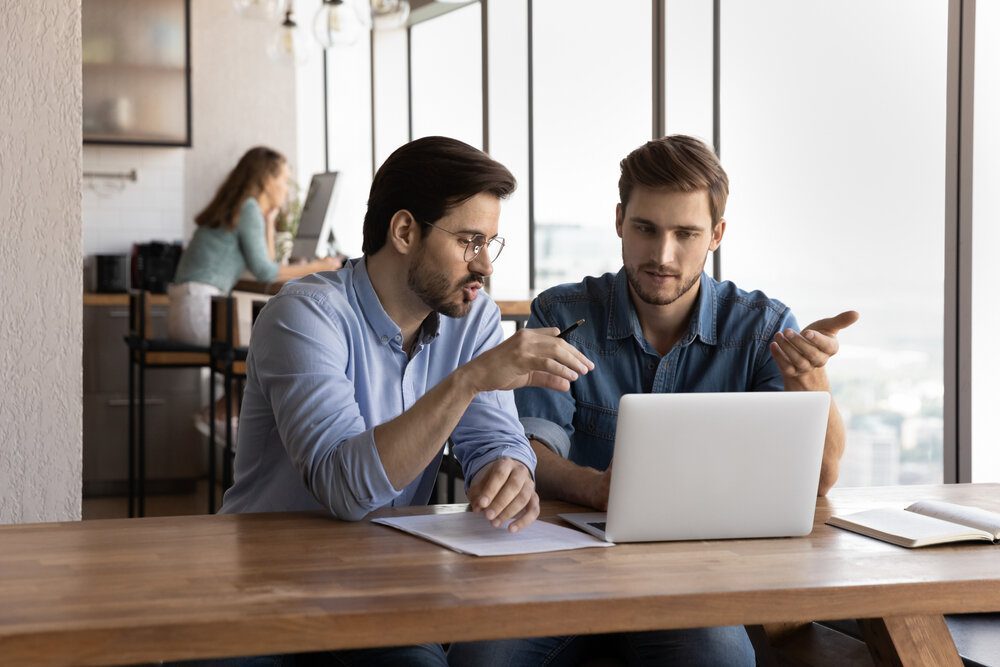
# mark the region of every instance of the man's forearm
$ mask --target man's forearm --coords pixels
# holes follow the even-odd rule
[[[413,406],[394,419],[376,427],[374,431],[375,446],[388,479],[397,490],[401,489],[422,473],[453,431],[477,393],[461,367],[415,402]]]
[[[576,504],[594,507],[594,490],[600,482],[601,472],[595,469],[578,465],[558,455],[541,442],[533,439],[529,441],[537,457],[535,476],[536,488],[540,497],[562,500]]]
[[[823,455],[818,488],[818,496],[825,496],[834,485],[839,475],[839,463],[845,449],[845,430],[842,418],[835,403],[831,398]],[[829,381],[824,369],[818,369],[812,373],[796,378],[785,378],[785,389],[791,391],[830,391]]]

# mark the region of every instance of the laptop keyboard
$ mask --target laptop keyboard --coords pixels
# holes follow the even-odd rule
[[[588,522],[587,526],[588,525],[601,531],[606,531],[606,522]]]

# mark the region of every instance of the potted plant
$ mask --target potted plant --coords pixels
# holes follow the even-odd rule
[[[302,203],[300,197],[300,187],[296,181],[290,179],[288,196],[285,205],[279,210],[275,222],[275,261],[282,265],[287,265],[291,257],[294,239],[297,234],[302,212]]]

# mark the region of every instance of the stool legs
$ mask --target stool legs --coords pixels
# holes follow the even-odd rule
[[[216,464],[215,451],[216,423],[215,419],[216,415],[215,370],[214,358],[210,368],[209,406],[209,434],[207,452],[208,450],[208,514],[215,514],[215,502]]]
[[[226,403],[226,417],[225,428],[226,438],[223,463],[223,481],[224,489],[228,489],[231,485],[233,476],[232,463],[232,393],[232,385],[233,379],[231,359],[227,364],[225,374],[224,394]]]
[[[146,406],[145,377],[146,366],[145,361],[145,355],[140,355],[139,364],[139,387],[138,410],[138,507],[138,517],[145,517],[145,497],[146,467],[145,410]]]
[[[134,354],[129,347],[128,374],[128,457],[128,517],[132,519],[135,515],[136,487],[135,462],[135,418],[134,414],[135,408],[135,381]]]

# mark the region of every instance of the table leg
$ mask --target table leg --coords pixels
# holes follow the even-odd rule
[[[860,627],[876,665],[913,666],[931,665],[938,666],[950,665],[961,667],[962,663],[943,616],[939,615],[926,615],[924,616],[899,616],[871,619],[862,619],[858,621]]]

